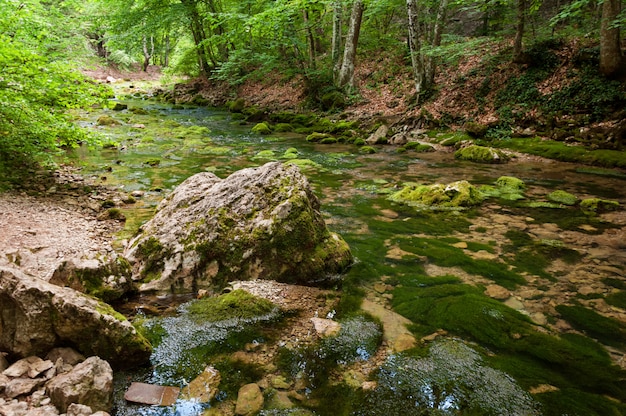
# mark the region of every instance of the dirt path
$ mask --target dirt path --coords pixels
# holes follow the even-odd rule
[[[111,246],[112,234],[121,226],[111,221],[98,221],[96,212],[88,214],[86,209],[80,205],[81,201],[68,197],[64,198],[56,196],[37,197],[13,193],[0,194],[0,266],[16,267],[29,274],[48,280],[59,264],[70,258],[93,258],[99,254],[114,251]]]

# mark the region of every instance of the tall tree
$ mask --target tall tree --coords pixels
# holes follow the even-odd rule
[[[615,76],[623,70],[624,62],[624,58],[622,54],[621,47],[620,29],[616,21],[620,13],[621,0],[604,0],[602,6],[602,12],[600,36],[600,62],[599,67],[602,74],[609,77]]]
[[[516,31],[513,48],[513,62],[518,63],[524,63],[525,57],[523,47],[523,39],[526,19],[527,5],[527,0],[517,0],[517,18]]]
[[[349,28],[345,43],[343,59],[339,73],[337,85],[342,88],[346,87],[350,88],[354,88],[354,77],[356,54],[360,30],[364,8],[364,4],[362,0],[355,0],[353,4],[352,11],[349,23]]]
[[[341,56],[342,34],[342,18],[343,6],[341,0],[334,0],[332,4],[333,10],[332,42],[331,51],[331,56],[333,68],[333,75],[335,82],[337,82],[341,65]]]
[[[445,25],[446,13],[449,4],[448,0],[438,0],[427,5],[423,4],[418,4],[417,0],[407,0],[408,30],[408,44],[410,53],[416,93],[416,103],[423,102],[423,96],[429,92],[434,86],[437,63],[437,57],[433,50],[441,45],[442,32]]]

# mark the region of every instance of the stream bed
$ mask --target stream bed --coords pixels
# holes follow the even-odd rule
[[[185,305],[168,316],[140,316],[161,344],[156,348],[152,368],[138,372],[118,374],[114,415],[178,415],[227,414],[241,384],[257,381],[269,372],[287,379],[286,384],[266,389],[266,396],[287,392],[294,407],[266,406],[261,414],[378,415],[437,415],[626,414],[626,213],[626,173],[520,156],[506,164],[488,165],[455,160],[451,151],[397,153],[394,146],[379,146],[376,154],[363,154],[355,144],[311,144],[301,135],[283,133],[264,136],[250,132],[253,125],[237,121],[225,110],[175,105],[134,98],[120,100],[129,107],[123,111],[95,110],[81,114],[79,124],[103,134],[103,150],[77,149],[71,156],[85,174],[136,197],[120,208],[127,219],[120,246],[152,215],[158,202],[183,180],[200,171],[211,171],[223,178],[237,170],[277,160],[297,164],[309,179],[321,202],[328,228],[344,236],[356,259],[328,313],[343,323],[345,330],[337,341],[300,350],[279,348],[271,364],[261,368],[235,362],[228,356],[273,340],[281,320],[273,316],[251,322],[225,322],[200,327],[185,318]],[[435,184],[466,180],[477,186],[491,186],[502,176],[519,177],[526,185],[522,198],[488,197],[479,207],[466,210],[424,210],[390,201],[388,197],[406,183]],[[184,386],[210,362],[218,362],[224,387],[209,405],[183,400],[170,407],[128,405],[119,394],[132,381]],[[380,334],[371,320],[359,321],[358,304],[363,297],[409,319],[418,346],[405,353],[377,352]],[[584,213],[579,207],[550,203],[546,196],[559,189],[581,198],[602,198],[620,202],[621,210],[596,214]],[[104,114],[115,121],[107,126],[97,122]],[[369,362],[368,372],[354,369]]]

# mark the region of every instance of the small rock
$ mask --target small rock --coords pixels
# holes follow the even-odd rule
[[[19,378],[15,378],[8,383],[5,388],[5,395],[9,398],[15,398],[22,395],[31,393],[38,387],[43,384],[45,380],[43,379]]]
[[[40,358],[35,356],[31,356],[26,358],[18,360],[10,366],[10,367],[3,371],[3,374],[9,377],[20,377],[34,371],[30,368],[34,365],[37,365],[44,361]]]
[[[338,334],[342,326],[337,322],[332,320],[320,318],[311,318],[311,322],[312,322],[316,331],[319,336],[324,338],[334,336]]]
[[[495,299],[502,300],[508,299],[510,296],[510,291],[507,289],[501,286],[494,284],[490,285],[488,285],[484,293],[488,296]]]
[[[286,390],[284,389],[289,389],[291,385],[284,376],[276,376],[271,379],[271,385],[276,389],[281,389]]]
[[[187,400],[193,400],[200,403],[208,403],[216,396],[221,379],[221,376],[218,370],[211,366],[207,366],[201,374],[189,383],[189,385],[183,389],[182,397]]]
[[[67,412],[67,416],[91,416],[93,412],[92,411],[91,407],[85,405],[73,403],[68,406]]]
[[[295,407],[292,401],[290,400],[288,392],[284,391],[275,391],[273,395],[270,398],[267,407],[271,409],[279,409],[277,410],[291,409]]]
[[[63,358],[63,363],[73,366],[85,360],[85,357],[72,348],[63,347],[61,348],[54,348],[47,354],[46,358],[52,362],[56,363],[59,358]]]
[[[239,390],[236,404],[235,413],[237,415],[244,416],[256,414],[258,412],[263,408],[264,400],[260,387],[254,383],[253,383],[242,386]]]
[[[124,395],[124,399],[130,402],[137,403],[160,406],[169,406],[174,404],[179,395],[180,389],[176,387],[154,385],[145,383],[133,382]]]
[[[462,241],[454,244],[452,244],[452,246],[458,248],[463,249],[467,249],[468,247],[468,246],[467,242]]]

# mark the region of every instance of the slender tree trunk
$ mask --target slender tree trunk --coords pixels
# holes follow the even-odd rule
[[[341,65],[342,23],[342,4],[340,0],[335,0],[333,4],[333,21],[332,44],[332,49],[331,53],[333,66],[333,77],[336,83],[337,82]]]
[[[350,18],[348,34],[345,43],[343,59],[339,75],[338,84],[339,87],[345,87],[354,88],[354,75],[356,55],[358,41],[364,8],[363,0],[355,0]]]
[[[165,40],[165,44],[164,59],[163,66],[168,68],[169,64],[170,42],[170,38],[169,34],[167,34]]]
[[[611,27],[614,21],[620,13],[620,0],[604,0],[602,7],[601,29],[600,38],[600,64],[599,68],[601,73],[608,77],[616,76],[622,69],[624,61],[621,50],[620,37],[620,30],[616,27]]]
[[[423,86],[425,75],[425,69],[423,59],[421,52],[421,36],[417,0],[407,0],[408,26],[408,43],[412,66],[413,76],[415,84],[415,89],[417,97],[418,104],[423,90]]]
[[[448,0],[440,0],[435,22],[433,24],[431,46],[438,47],[441,45],[441,40],[443,28],[445,24],[446,13],[448,5]],[[435,78],[437,61],[436,56],[431,54],[425,61],[425,80],[427,88],[431,88],[435,84],[434,80]]]
[[[206,38],[198,12],[196,8],[196,0],[181,0],[181,3],[187,8],[190,21],[190,28],[193,36],[200,72],[203,76],[207,77],[209,68],[206,49],[204,45]]]
[[[516,34],[514,42],[513,53],[513,62],[518,63],[524,63],[525,59],[523,48],[523,39],[525,23],[526,13],[526,4],[527,0],[517,0],[517,11],[518,17],[516,29]]]
[[[309,68],[315,69],[316,65],[315,64],[316,56],[315,45],[315,41],[311,27],[309,17],[309,12],[305,9],[303,11],[303,22],[306,29],[307,40],[308,48]]]
[[[149,51],[148,49],[147,38],[144,34],[143,39],[143,54],[144,58],[142,66],[142,71],[146,72],[149,65],[150,60],[151,56]]]

